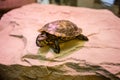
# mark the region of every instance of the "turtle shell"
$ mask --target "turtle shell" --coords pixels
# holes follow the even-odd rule
[[[66,20],[56,20],[58,21],[54,21],[47,24],[42,27],[39,31],[42,32],[43,31],[56,36],[59,37],[74,37],[80,35],[82,31],[82,29],[77,27],[78,26],[70,21]]]

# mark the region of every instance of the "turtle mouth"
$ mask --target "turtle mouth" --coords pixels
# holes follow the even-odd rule
[[[36,39],[36,45],[39,47],[43,47],[47,44],[45,42],[46,38],[46,35],[43,35],[39,34]]]
[[[44,47],[46,45],[44,40],[42,41],[36,40],[36,45],[39,47]]]

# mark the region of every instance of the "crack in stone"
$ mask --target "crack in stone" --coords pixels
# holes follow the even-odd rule
[[[10,33],[9,36],[15,37],[21,39],[22,39],[24,46],[24,50],[27,44],[27,41],[26,36],[25,38],[22,34],[18,34]],[[10,26],[11,24],[13,28],[12,28],[11,32],[15,30],[15,29],[17,25],[17,27],[21,25],[19,24],[15,21],[10,21]]]
[[[110,48],[120,50],[120,48],[118,47],[106,46],[82,46],[85,48],[103,48],[101,49]]]
[[[10,36],[15,37],[21,39],[22,39],[24,46],[23,50],[24,48],[25,50],[27,43],[27,38],[22,35],[20,35],[10,34]]]
[[[114,75],[120,75],[120,72],[119,72]]]
[[[99,63],[102,65],[109,65],[116,66],[120,66],[120,63],[112,63],[108,62]]]
[[[71,60],[82,62],[85,62],[85,60],[82,60],[70,57],[71,58],[62,59],[62,60],[54,58],[55,59],[50,59],[42,56],[40,55],[26,54],[28,55],[24,55],[22,58],[22,61],[24,61],[31,64],[29,65],[33,65],[26,59],[35,59],[47,61],[54,62],[65,62]]]
[[[86,36],[88,37],[93,36],[98,34],[100,33],[92,33],[88,35]]]
[[[120,31],[119,27],[118,29],[116,28],[104,28],[106,29],[102,29],[101,31],[106,30],[111,30]]]

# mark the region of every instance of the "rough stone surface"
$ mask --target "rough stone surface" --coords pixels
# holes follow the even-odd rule
[[[4,72],[7,76],[13,72],[9,72],[10,71],[17,73],[19,77],[16,78],[16,76],[10,75],[9,78],[11,80],[16,80],[14,79],[23,80],[27,80],[34,79],[38,80],[42,77],[35,74],[43,74],[39,72],[39,68],[46,67],[50,67],[50,68],[43,69],[43,73],[46,69],[48,69],[48,72],[48,73],[45,73],[48,77],[50,72],[51,79],[50,77],[49,80],[56,80],[59,77],[63,76],[65,77],[59,80],[78,80],[83,79],[81,80],[85,80],[89,77],[80,78],[80,76],[85,76],[87,75],[92,77],[88,79],[99,80],[112,80],[119,80],[120,76],[120,40],[120,36],[119,38],[120,32],[120,19],[117,17],[111,12],[107,10],[98,10],[86,8],[73,7],[63,6],[50,5],[30,4],[32,5],[27,5],[17,9],[15,9],[9,12],[2,17],[0,21],[0,37],[1,35],[0,44],[0,72]],[[39,33],[38,31],[43,25],[47,23],[59,19],[66,19],[71,21],[83,29],[83,34],[87,35],[90,41],[86,42],[75,40],[60,44],[61,48],[62,49],[60,54],[56,54],[47,46],[44,48],[38,48],[35,43],[36,38]],[[5,77],[1,74],[0,74],[5,80],[9,80],[4,78]],[[75,76],[70,76],[71,72]],[[52,75],[51,71],[52,73],[51,69],[52,67],[53,73]],[[16,72],[18,71],[16,70],[21,69],[21,71]],[[48,80],[47,78],[42,80]],[[67,71],[68,72],[64,72],[64,70]],[[36,72],[34,73],[32,75],[32,72]],[[32,66],[36,66],[37,67],[32,67]],[[55,71],[57,65],[57,72],[56,69]],[[75,78],[74,77],[76,76],[79,76]],[[33,69],[33,71],[30,70]],[[63,75],[62,72],[64,73]]]

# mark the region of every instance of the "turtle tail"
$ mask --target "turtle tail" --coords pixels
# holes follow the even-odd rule
[[[83,34],[81,34],[76,37],[76,38],[80,40],[86,41],[90,41],[89,40],[86,35],[85,37]]]

